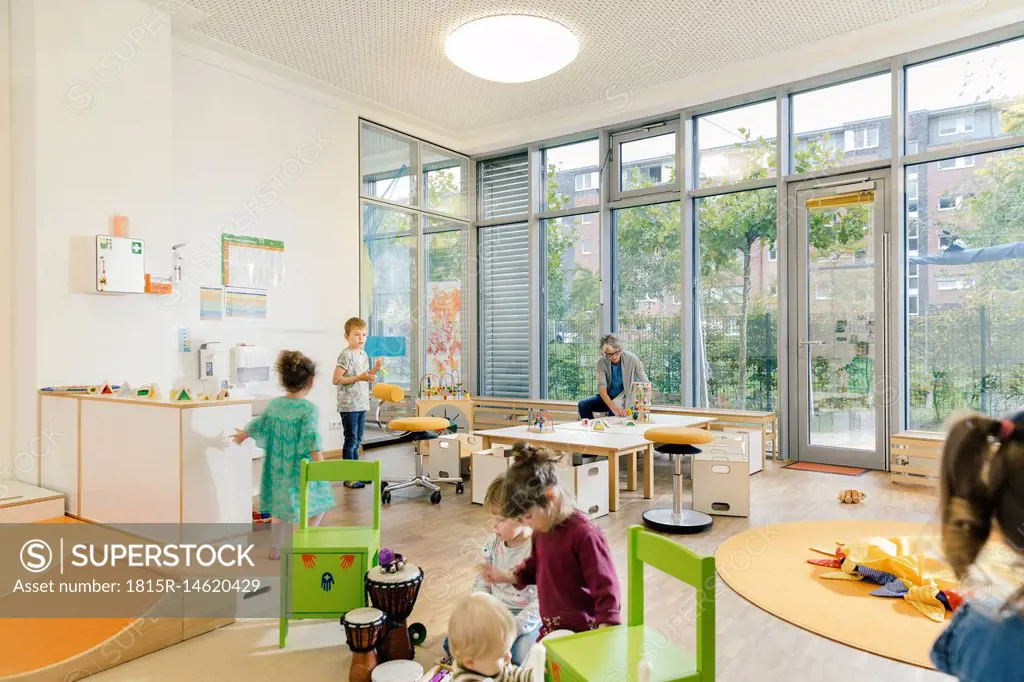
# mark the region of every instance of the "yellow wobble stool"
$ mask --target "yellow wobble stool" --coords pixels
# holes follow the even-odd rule
[[[645,439],[655,443],[655,451],[672,456],[675,468],[673,480],[673,507],[649,509],[642,516],[644,523],[652,529],[666,533],[685,534],[699,533],[712,528],[713,520],[710,515],[690,509],[684,509],[682,505],[682,456],[687,455],[694,455],[702,451],[696,446],[710,443],[713,439],[711,432],[706,430],[686,427],[661,427],[647,430],[644,435]]]

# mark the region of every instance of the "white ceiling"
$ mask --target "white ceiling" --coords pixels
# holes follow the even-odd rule
[[[457,134],[497,126],[603,100],[613,109],[623,90],[638,91],[740,63],[944,4],[981,0],[272,0],[185,0],[207,15],[189,28],[199,34]],[[540,15],[562,22],[582,40],[578,59],[560,72],[530,84],[497,84],[478,79],[450,64],[442,51],[445,36],[468,19],[503,13]]]

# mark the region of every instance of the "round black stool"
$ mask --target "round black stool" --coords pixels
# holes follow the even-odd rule
[[[647,510],[642,516],[644,524],[657,531],[676,534],[691,534],[703,532],[711,528],[714,520],[710,515],[690,509],[682,508],[682,459],[684,455],[695,455],[702,451],[695,446],[711,442],[713,438],[708,430],[685,427],[662,427],[650,429],[645,434],[645,438],[655,443],[655,451],[670,455],[674,462],[673,491],[673,506],[669,508],[658,508]]]

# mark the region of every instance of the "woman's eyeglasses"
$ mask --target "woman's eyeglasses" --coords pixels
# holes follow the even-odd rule
[[[613,352],[607,353],[605,353],[605,356],[610,359],[616,358],[617,357],[621,355],[621,350],[618,350]]]

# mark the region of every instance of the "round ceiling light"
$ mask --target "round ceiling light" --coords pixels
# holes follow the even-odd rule
[[[540,17],[524,15],[502,15],[477,19],[461,26],[448,36],[445,42],[445,53],[456,66],[482,79],[505,83],[521,83],[539,79],[559,71],[574,60],[579,50],[579,41],[571,31],[557,22]]]

